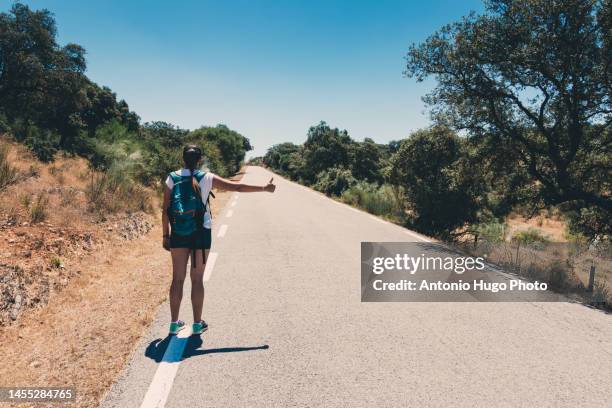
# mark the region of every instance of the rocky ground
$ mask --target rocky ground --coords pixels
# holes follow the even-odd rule
[[[81,229],[58,227],[49,222],[33,224],[26,222],[19,223],[7,216],[0,220],[0,232],[4,238],[0,245],[1,250],[0,257],[0,326],[6,326],[18,319],[20,314],[29,309],[45,305],[48,301],[51,293],[61,290],[73,277],[78,276],[85,265],[81,265],[81,259],[92,252],[111,245],[120,245],[120,241],[130,241],[146,235],[153,226],[152,216],[142,213],[132,213],[114,217],[85,231]]]

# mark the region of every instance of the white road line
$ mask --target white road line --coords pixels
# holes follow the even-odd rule
[[[386,222],[380,218],[368,213],[369,217],[379,222],[384,223]]]
[[[404,233],[418,240],[423,242],[427,242],[431,243],[435,241],[422,237],[419,235],[408,230],[405,230]]]
[[[217,237],[220,238],[224,237],[227,231],[228,227],[228,225],[226,224],[222,224],[218,232]]]
[[[216,260],[218,256],[218,253],[214,252],[210,252],[205,266],[205,269],[203,277],[203,281],[206,282],[210,279]]]
[[[399,228],[401,228],[404,233],[420,241],[425,242],[435,242],[419,235],[398,225],[383,219],[371,214],[368,214],[370,218],[371,218],[381,223],[386,224]]]
[[[228,218],[232,217],[233,213],[233,210],[229,209],[226,215],[227,219]]]
[[[192,332],[190,327],[185,327],[178,335],[171,338],[163,357],[158,367],[141,405],[140,408],[163,408],[165,405],[173,384],[187,341]]]

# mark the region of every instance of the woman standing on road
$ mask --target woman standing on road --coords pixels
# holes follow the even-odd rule
[[[203,274],[212,240],[212,219],[208,200],[212,188],[241,192],[275,192],[275,186],[272,178],[266,186],[249,185],[230,181],[208,172],[198,170],[202,160],[202,153],[199,147],[192,145],[186,145],[183,150],[184,168],[169,174],[166,180],[166,188],[164,194],[162,219],[163,229],[163,247],[171,252],[173,273],[173,277],[169,293],[171,314],[170,334],[175,334],[185,327],[185,323],[178,319],[188,259],[191,254],[191,266],[190,275],[192,283],[191,298],[193,309],[193,334],[200,334],[208,329],[208,325],[202,318],[202,312],[204,297]]]

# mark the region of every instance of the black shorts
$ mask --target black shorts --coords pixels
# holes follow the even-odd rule
[[[200,231],[193,234],[196,236],[184,236],[172,233],[170,237],[170,248],[178,248],[201,249],[210,249],[212,242],[212,236],[211,229],[204,228]]]

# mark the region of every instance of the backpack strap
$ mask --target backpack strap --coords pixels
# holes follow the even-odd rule
[[[206,210],[206,204],[202,200],[201,193],[198,197],[202,203],[203,209],[202,215],[201,213],[202,219],[197,221],[197,227],[196,232],[192,233],[191,263],[191,267],[194,268],[196,267],[196,250],[195,245],[196,237],[196,233],[202,230],[203,226],[203,214]],[[192,178],[190,177],[195,177],[197,183],[199,184],[204,177],[206,173],[200,170],[196,170],[196,171],[187,177]],[[204,251],[202,251],[202,256],[204,256]]]
[[[181,181],[182,177],[175,171],[174,171],[170,173],[169,172],[169,176],[172,180],[175,185],[179,182]]]
[[[216,198],[212,190],[210,190],[208,195],[206,198],[206,200],[202,200],[202,203],[204,207],[205,210],[207,206],[210,211],[211,218],[212,220],[212,210],[210,210],[210,197],[211,196],[214,198]],[[199,184],[204,177],[205,177],[206,173],[206,172],[199,170],[194,174],[194,176]]]
[[[193,176],[195,177],[198,183],[200,183],[202,179],[203,179],[206,174],[206,173],[200,170],[197,170],[194,174]]]

